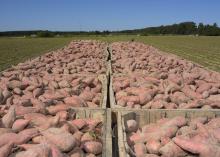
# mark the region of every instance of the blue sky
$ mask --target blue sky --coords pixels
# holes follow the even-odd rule
[[[71,31],[86,30],[117,30],[139,28],[177,23],[184,21],[191,21],[207,23],[212,23],[216,22],[220,25],[220,0],[144,0],[0,0],[0,31],[17,30],[34,30],[38,29],[49,30]]]

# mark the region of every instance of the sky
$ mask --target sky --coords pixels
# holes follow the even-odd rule
[[[152,26],[164,25],[177,23],[185,21],[193,21],[197,23],[202,22],[212,24],[215,22],[220,25],[220,0],[0,0],[0,31],[25,30],[41,30],[64,31],[88,31],[97,30],[101,31],[106,30],[117,30],[141,28]]]

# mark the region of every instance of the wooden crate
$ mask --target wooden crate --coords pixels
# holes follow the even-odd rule
[[[153,123],[162,118],[171,118],[177,116],[183,116],[187,118],[193,118],[202,116],[206,116],[209,118],[220,117],[220,111],[218,110],[129,110],[125,111],[121,110],[116,113],[117,114],[118,132],[118,136],[119,156],[122,157],[130,157],[129,153],[131,148],[128,146],[127,142],[126,138],[127,140],[125,129],[125,122],[130,119],[135,119],[138,123],[140,128],[141,126],[151,123]]]

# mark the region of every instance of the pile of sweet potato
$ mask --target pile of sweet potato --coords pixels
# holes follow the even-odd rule
[[[97,74],[106,73],[106,61],[108,56],[105,52],[106,44],[101,42],[86,40],[84,41],[76,41],[72,42],[67,46],[62,49],[52,52],[46,54],[36,58],[17,65],[3,71],[0,75],[0,157],[72,157],[85,156],[92,157],[101,154],[103,145],[101,137],[102,135],[102,120],[89,118],[79,119],[73,111],[71,107],[89,107],[94,108],[102,106],[102,82],[103,84],[102,76]]]
[[[179,116],[172,118],[164,118],[159,120],[155,123],[150,123],[143,126],[139,128],[138,122],[132,119],[126,121],[125,124],[127,140],[127,143],[130,149],[129,151],[132,156],[141,157],[157,157],[161,156],[166,157],[190,157],[194,156],[207,157],[220,157],[220,118],[214,118],[210,119],[204,116],[191,119],[186,118]]]
[[[190,79],[195,78],[193,79],[199,78],[206,81],[211,82],[216,82],[220,83],[220,74],[215,72],[206,70],[200,66],[186,60],[178,58],[176,55],[166,54],[151,46],[136,42],[116,42],[111,45],[112,49],[112,72],[115,74],[119,73],[122,74],[136,74],[136,73],[154,76],[159,77],[162,73],[169,74],[173,74],[178,75],[175,77],[189,77]]]
[[[74,157],[83,156],[92,157],[101,154],[103,146],[102,139],[102,125],[103,123],[101,119],[85,118],[78,118],[77,111],[71,109],[67,110],[63,110],[57,111],[52,114],[48,113],[24,113],[26,114],[17,113],[15,106],[11,106],[10,108],[5,108],[4,112],[1,113],[0,118],[0,156],[3,157],[13,156],[18,157]]]
[[[177,109],[175,108],[188,109],[194,108],[211,109],[220,108],[220,83],[218,80],[208,81],[201,76],[194,74],[190,74],[184,71],[183,76],[177,74],[169,73],[161,73],[157,76],[143,75],[113,75],[112,81],[112,85],[115,98],[117,105],[124,107],[134,108],[157,109]]]
[[[180,59],[173,55],[168,55],[164,54],[157,49],[151,46],[136,42],[116,42],[111,45],[112,49],[112,69],[113,73],[133,73],[150,74],[153,72],[158,72],[156,73],[165,72],[171,72],[182,73],[180,72],[185,71],[190,72],[193,68],[197,67],[196,65],[190,62]]]
[[[17,113],[43,112],[44,113],[47,109],[50,113],[54,113],[56,111],[63,110],[72,107],[100,107],[102,102],[102,84],[101,80],[97,76],[93,76],[85,75],[86,76],[78,75],[69,75],[52,74],[48,75],[38,76],[33,76],[27,77],[20,75],[12,75],[8,77],[0,77],[0,108],[2,111],[6,107],[14,105]]]
[[[19,74],[23,73],[25,76],[38,75],[42,73],[53,74],[76,74],[74,73],[83,74],[105,74],[107,70],[106,62],[108,55],[105,51],[106,51],[106,43],[90,40],[84,40],[82,41],[73,41],[67,46],[61,49],[47,53],[47,54],[43,55],[19,64],[3,71],[3,73],[5,76],[13,74]]]
[[[122,107],[156,109],[171,109],[180,108],[184,109],[197,108],[209,109],[216,108],[220,108],[220,74],[216,72],[210,71],[203,68],[188,61],[184,60],[172,55],[167,55],[152,47],[141,43],[133,42],[117,42],[112,44],[112,65],[113,79],[113,89],[116,100],[116,104],[122,106]],[[122,74],[127,75],[127,77],[122,75]]]

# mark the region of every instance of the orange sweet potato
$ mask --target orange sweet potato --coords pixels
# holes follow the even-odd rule
[[[4,127],[9,128],[11,128],[14,122],[16,117],[15,108],[14,106],[11,106],[10,109],[9,109],[7,114],[3,116],[2,121],[2,125],[3,123]]]
[[[21,131],[28,125],[29,121],[30,120],[19,119],[17,120],[13,123],[12,130],[15,132],[20,132]]]
[[[13,143],[10,142],[6,144],[0,148],[0,157],[7,157],[10,153],[13,147]]]
[[[153,140],[148,140],[146,144],[147,152],[151,153],[152,154],[159,154],[159,150],[161,146],[161,145],[159,141],[155,140],[151,139]]]
[[[85,107],[88,105],[86,103],[83,99],[78,96],[71,96],[73,97],[68,97],[64,99],[64,101],[65,103],[75,107]]]
[[[39,144],[34,146],[26,151],[23,151],[16,153],[16,157],[31,157],[29,156],[36,157],[40,156],[42,157],[46,157],[50,156],[51,152],[51,150],[49,146],[47,144],[43,143],[41,144]]]
[[[159,149],[159,151],[163,156],[170,157],[181,157],[186,155],[186,152],[184,151],[172,141],[171,141]]]
[[[76,119],[72,121],[73,126],[74,125],[79,129],[81,129],[87,125],[86,121],[83,119]]]
[[[69,109],[71,107],[69,105],[65,104],[55,104],[57,105],[47,107],[47,111],[52,115],[54,115],[59,112],[61,111],[65,111]]]
[[[102,143],[94,141],[91,141],[84,143],[83,148],[87,153],[91,153],[97,155],[101,153],[102,151]]]
[[[84,90],[79,96],[85,101],[92,101],[93,97],[94,99],[95,94],[94,93],[90,91]]]
[[[84,143],[88,141],[93,141],[94,139],[94,138],[91,133],[92,132],[87,132],[83,134],[81,138],[81,143]]]
[[[138,143],[134,145],[134,152],[137,157],[141,157],[145,155],[143,154],[146,154],[147,150],[146,151],[146,146],[142,143]]]
[[[138,125],[136,121],[134,120],[128,120],[126,123],[126,131],[131,132],[136,132],[138,128]]]
[[[50,128],[42,132],[42,135],[50,142],[58,147],[61,151],[66,152],[70,151],[75,145],[76,143],[75,138],[69,133],[58,128]]]

